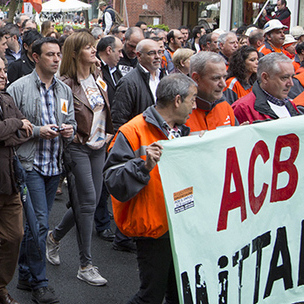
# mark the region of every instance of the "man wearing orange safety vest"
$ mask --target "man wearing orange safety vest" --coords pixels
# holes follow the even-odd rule
[[[212,130],[222,126],[230,126],[239,125],[235,118],[234,113],[230,105],[223,96],[223,91],[226,86],[225,82],[227,75],[225,61],[223,57],[216,53],[207,51],[205,52],[201,52],[192,56],[190,60],[190,74],[192,78],[198,85],[197,107],[192,113],[186,124],[186,125],[190,127],[191,135],[202,130]]]
[[[273,52],[282,53],[287,56],[288,56],[289,53],[285,50],[282,47],[284,43],[285,39],[284,29],[288,27],[284,25],[279,21],[280,20],[274,19],[269,21],[265,24],[263,29],[265,38],[265,43],[257,49],[262,55],[266,55]]]
[[[189,128],[184,125],[196,103],[197,86],[193,80],[182,74],[173,74],[161,79],[156,92],[157,100],[156,105],[150,107],[145,111],[120,127],[111,145],[112,147],[105,165],[105,182],[112,197],[113,210],[115,221],[118,227],[125,235],[136,238],[138,267],[141,284],[138,293],[127,303],[146,303],[161,304],[166,296],[166,303],[179,303],[174,270],[163,191],[157,164],[162,154],[162,147],[157,141],[174,139],[189,134]]]

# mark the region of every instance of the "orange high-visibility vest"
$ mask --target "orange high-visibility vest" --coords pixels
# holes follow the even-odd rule
[[[237,79],[236,77],[230,77],[230,78],[226,80],[226,87],[224,90],[225,92],[228,88],[230,89],[237,94],[238,98],[238,99],[246,95],[252,91],[252,85],[249,89],[245,90],[243,86],[241,84]]]
[[[116,224],[120,231],[126,235],[132,237],[147,237],[158,238],[165,234],[168,230],[168,225],[162,185],[157,164],[150,173],[150,180],[146,186],[133,198],[126,202],[120,202],[112,196],[112,200],[113,212]],[[121,127],[119,130],[125,136],[136,156],[146,160],[146,147],[154,142],[161,140],[167,140],[167,138],[160,129],[149,123],[147,123],[141,114],[132,119],[131,121]],[[113,141],[115,141],[117,134],[116,135]]]
[[[210,112],[205,111],[198,108],[192,111],[189,118],[186,123],[186,126],[190,127],[191,134],[203,130],[211,130],[215,129],[220,126],[224,126],[228,125],[235,126],[235,118],[234,113],[230,105],[225,100],[215,105]]]

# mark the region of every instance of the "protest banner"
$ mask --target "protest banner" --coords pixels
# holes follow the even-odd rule
[[[167,141],[160,141],[164,148],[162,157],[158,165],[165,197],[174,262],[180,298],[180,303],[228,304],[271,303],[288,304],[304,301],[304,140],[304,117],[294,117],[290,119],[283,119],[239,127],[226,127],[206,132],[203,137],[193,136]]]

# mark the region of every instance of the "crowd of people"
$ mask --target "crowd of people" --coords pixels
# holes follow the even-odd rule
[[[58,33],[50,21],[43,22],[39,33],[36,23],[24,14],[12,23],[2,23],[0,31],[0,250],[0,304],[19,303],[9,295],[6,286],[11,280],[18,262],[18,289],[32,292],[33,302],[50,304],[59,302],[54,289],[49,287],[46,272],[46,262],[60,266],[60,243],[75,224],[79,255],[79,268],[75,270],[77,278],[93,286],[104,286],[107,282],[93,262],[91,250],[93,228],[102,240],[112,242],[114,250],[137,253],[140,281],[139,291],[127,303],[142,303],[161,304],[165,298],[167,303],[179,303],[163,193],[157,163],[161,159],[162,147],[157,140],[171,140],[184,136],[203,136],[203,131],[223,126],[238,126],[255,122],[302,115],[304,107],[304,29],[300,26],[289,29],[289,24],[282,23],[276,15],[267,18],[262,29],[252,25],[229,31],[206,29],[202,26],[195,26],[192,32],[185,26],[166,32],[160,29],[151,29],[142,21],[129,28],[114,23],[115,15],[102,0],[100,10],[104,12],[102,26],[96,26],[89,30],[75,30],[70,26],[64,27],[62,35]],[[16,164],[19,160],[24,171],[24,179],[39,227],[36,240],[28,221],[22,230],[22,204],[20,199]],[[58,224],[50,229],[48,222],[55,196],[61,193],[61,182],[67,178],[69,193],[69,208]],[[110,198],[117,230],[111,231],[111,214],[107,207]],[[278,0],[278,8],[285,11],[286,1]]]

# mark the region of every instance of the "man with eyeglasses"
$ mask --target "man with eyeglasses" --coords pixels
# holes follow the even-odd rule
[[[117,85],[111,108],[111,113],[115,133],[117,129],[137,115],[140,114],[150,106],[155,104],[156,98],[156,89],[160,80],[164,75],[160,68],[162,52],[157,41],[149,39],[144,39],[137,44],[136,49],[136,53],[138,60],[138,65],[125,76],[120,79]],[[117,228],[113,245],[114,250],[135,252],[136,248],[132,240],[123,235]],[[139,27],[138,30],[142,31]]]
[[[121,25],[114,27],[111,31],[113,35],[118,38],[122,41],[126,40],[125,39],[125,34],[128,28],[122,25]]]
[[[138,61],[136,55],[136,47],[139,42],[144,39],[143,31],[139,28],[137,27],[131,27],[125,32],[125,36],[124,45],[122,53],[123,53],[123,58],[121,58],[117,66],[123,76],[127,75],[128,73],[136,67]]]
[[[119,127],[137,115],[141,113],[149,106],[155,104],[156,96],[155,97],[156,88],[160,80],[164,76],[160,68],[162,52],[157,42],[150,39],[144,39],[137,44],[136,51],[138,62],[138,66],[121,79],[118,83],[114,97],[111,111],[114,129],[116,132]]]

